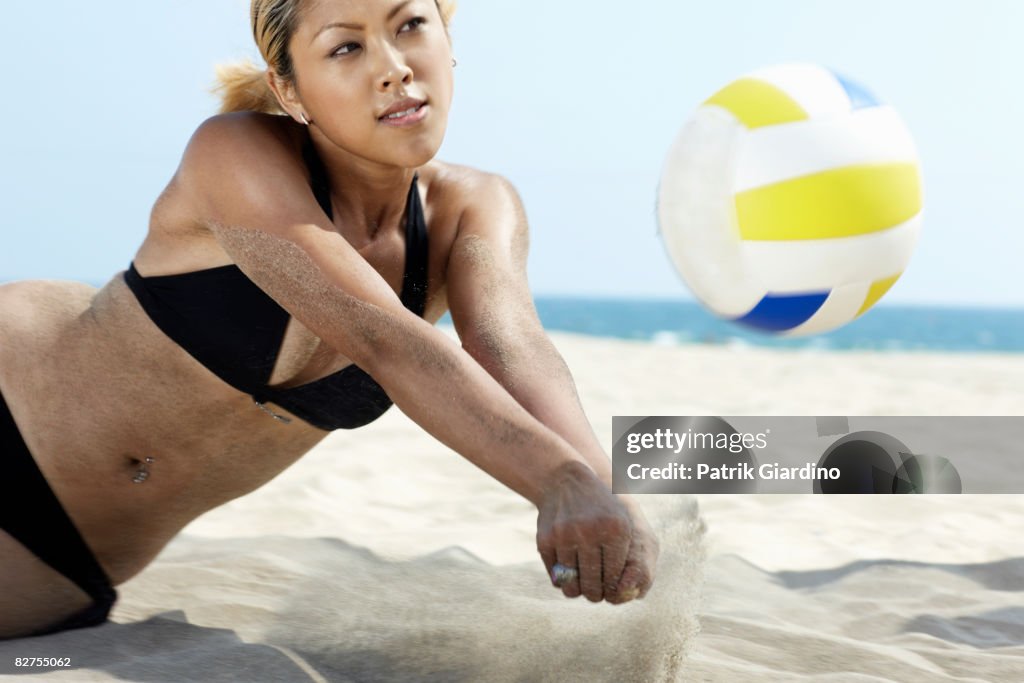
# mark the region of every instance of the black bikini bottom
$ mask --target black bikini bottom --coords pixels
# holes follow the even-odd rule
[[[91,605],[56,624],[41,629],[29,635],[37,636],[72,629],[94,626],[106,622],[117,595],[109,579],[69,517],[36,464],[23,439],[4,399],[0,393],[0,528],[18,541],[41,560],[73,582],[93,599]]]

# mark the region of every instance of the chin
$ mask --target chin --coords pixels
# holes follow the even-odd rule
[[[422,166],[434,159],[440,148],[442,140],[435,140],[425,141],[414,143],[403,149],[400,155],[401,159],[398,164],[403,167],[410,168],[414,168]]]

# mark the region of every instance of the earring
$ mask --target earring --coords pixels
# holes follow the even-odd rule
[[[452,62],[452,66],[454,69],[457,65],[457,61],[453,56]]]
[[[300,112],[300,116],[304,124],[307,126],[311,123],[311,121],[307,119],[306,114],[305,116],[304,112]]]

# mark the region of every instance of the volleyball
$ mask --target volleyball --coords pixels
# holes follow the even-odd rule
[[[728,84],[700,105],[675,139],[664,166],[658,191],[658,225],[668,255],[696,298],[717,315],[756,330],[783,336],[799,336],[830,331],[862,315],[890,289],[906,268],[920,231],[923,200],[920,166],[912,137],[895,109],[878,101],[865,87],[826,68],[811,64],[787,64],[757,70]]]

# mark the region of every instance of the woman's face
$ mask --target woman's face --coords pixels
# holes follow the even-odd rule
[[[423,165],[435,155],[443,140],[453,89],[451,45],[434,0],[317,0],[308,4],[290,46],[295,71],[297,93],[306,114],[329,140],[349,153],[368,161],[409,168]],[[396,109],[400,110],[399,116],[387,116]]]

